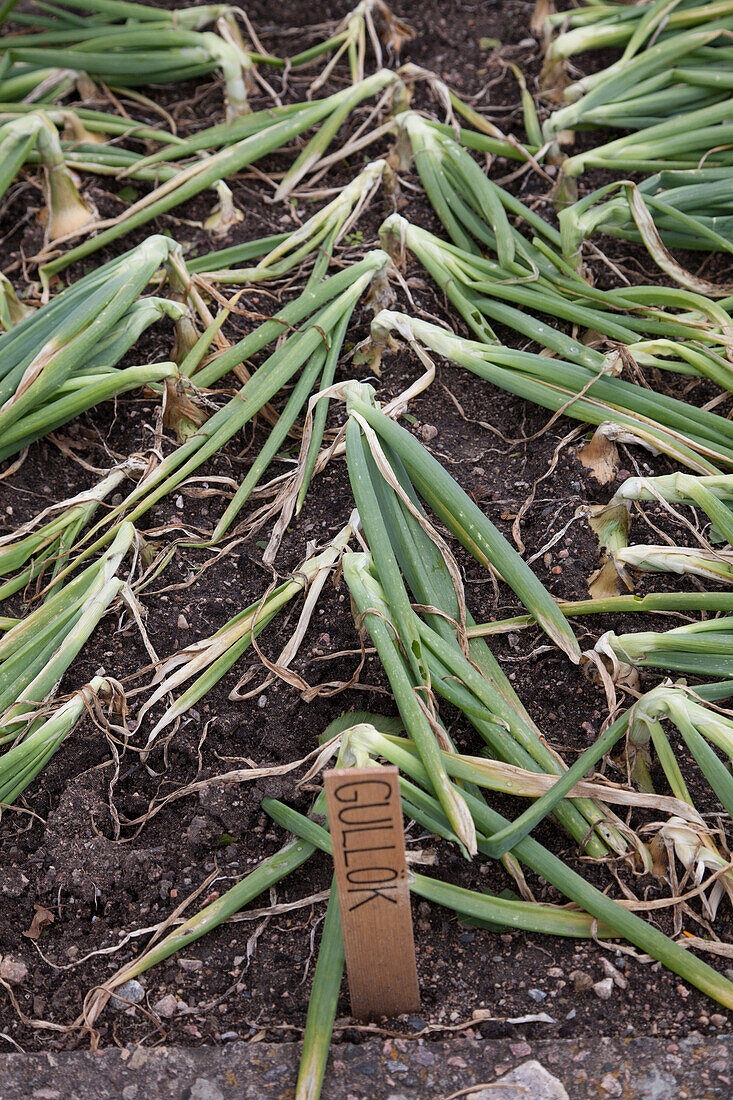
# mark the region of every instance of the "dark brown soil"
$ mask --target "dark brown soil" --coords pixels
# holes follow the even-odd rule
[[[0,824],[0,953],[23,958],[30,972],[0,1009],[0,1032],[25,1049],[48,1049],[69,1042],[68,1036],[36,1027],[40,1021],[69,1024],[79,1015],[84,995],[142,949],[147,935],[121,942],[128,933],[155,925],[215,871],[203,898],[216,896],[283,843],[284,835],[259,809],[262,797],[273,794],[305,810],[309,799],[294,788],[297,776],[224,787],[213,782],[197,795],[171,802],[142,825],[135,824],[153,804],[194,779],[212,779],[238,761],[277,765],[304,757],[330,720],[351,708],[393,713],[377,659],[368,656],[357,687],[305,704],[293,688],[278,682],[244,703],[227,698],[238,679],[258,662],[247,654],[186,718],[168,742],[143,763],[132,747],[122,756],[116,784],[109,745],[88,720],[82,723],[18,804],[35,813],[8,812]],[[388,1029],[413,1036],[428,1026],[464,1027],[486,1036],[676,1035],[719,1026],[718,1007],[663,969],[610,955],[629,980],[608,1003],[577,989],[569,974],[579,970],[599,981],[605,948],[535,935],[493,933],[463,925],[451,914],[421,902],[414,910],[422,1014],[387,1024]],[[100,1017],[101,1044],[218,1041],[236,1037],[290,1038],[303,1027],[324,905],[319,902],[274,918],[225,925],[143,976],[148,1006],[172,992],[188,1006],[168,1022],[139,1009]],[[430,425],[431,449],[509,538],[513,518],[573,424],[561,419],[539,436],[550,415],[445,364],[431,388],[411,405],[414,432]],[[471,4],[451,0],[403,0],[393,6],[418,30],[402,57],[432,69],[507,129],[523,134],[516,87],[512,74],[478,44],[482,37],[498,38],[534,80],[542,53],[529,28],[533,4],[520,0]],[[246,540],[215,562],[206,551],[181,547],[165,572],[142,596],[150,639],[162,657],[210,633],[263,593],[271,577],[260,561],[261,543]],[[570,760],[594,739],[607,712],[603,692],[531,630],[496,639],[491,645],[547,739]],[[601,489],[575,457],[575,443],[564,448],[553,473],[542,480],[521,525],[528,559],[569,523],[560,540],[532,563],[538,575],[558,598],[583,598],[598,555],[594,537],[575,513],[580,504],[609,498],[614,486]],[[91,484],[95,477],[46,441],[34,445],[22,467],[0,483],[0,528],[10,529],[45,506]],[[95,410],[61,433],[87,463],[106,468],[114,458],[151,446],[155,403],[139,393]],[[358,663],[358,641],[344,584],[326,587],[294,668],[311,684],[350,679]],[[336,461],[314,485],[301,516],[288,533],[277,561],[281,576],[297,565],[308,539],[324,542],[344,525],[352,505],[345,466]],[[195,225],[207,211],[207,199],[178,209],[159,224],[197,252],[276,231],[292,222],[288,211],[263,202],[257,182],[246,176],[232,187],[247,218],[227,240],[210,243]],[[61,689],[79,686],[100,669],[133,687],[148,658],[134,623],[109,615],[71,668]],[[291,52],[312,40],[308,25],[343,15],[347,3],[288,0],[276,7],[256,0],[246,10],[269,48]],[[143,519],[141,527],[170,542],[175,522],[208,532],[224,508],[222,496],[213,482],[211,496],[176,494]],[[36,252],[41,233],[31,217],[24,221],[34,190],[25,184],[6,200],[0,223],[5,268],[20,283],[23,259]],[[512,885],[500,865],[464,862],[456,851],[411,827],[408,842],[436,853],[435,875],[475,888],[500,891]],[[207,125],[221,117],[220,90],[213,81],[206,91],[177,87],[156,92],[186,130]],[[521,611],[506,587],[496,597],[479,565],[462,555],[470,607],[478,622]],[[276,889],[277,901],[292,901],[328,887],[328,862],[318,855]],[[249,429],[200,474],[241,477],[264,434]],[[614,885],[608,870],[581,860],[568,839],[547,823],[536,836],[602,888]],[[396,395],[418,373],[418,364],[405,352],[388,357],[378,383],[380,400]],[[406,271],[417,309],[461,327],[416,264]],[[130,363],[168,357],[171,335],[162,323],[139,342]],[[607,252],[643,281],[657,279],[645,254],[609,241]],[[605,629],[635,629],[637,618],[582,619],[578,635],[587,647]],[[511,186],[548,215],[547,182],[527,173]],[[281,617],[261,637],[265,653],[275,658],[292,630],[293,614]],[[556,1022],[521,1025],[470,1022],[479,1007],[502,1019],[545,1011]],[[668,463],[637,450],[625,451],[625,472],[667,472]],[[360,221],[361,248],[373,247],[385,209],[380,198]],[[421,193],[406,189],[412,220],[438,228]],[[701,810],[714,810],[683,748],[676,746]],[[241,303],[246,310],[270,312],[275,289],[248,291]],[[38,904],[55,916],[36,944],[25,937]],[[666,882],[632,880],[635,892],[650,899],[668,894]],[[348,340],[353,344],[368,335],[369,310],[359,308]],[[365,1031],[351,1025],[345,984],[340,1035],[356,1041]],[[453,730],[459,744],[477,752],[477,735],[458,723]],[[104,181],[91,181],[97,204],[115,210]],[[729,911],[722,904],[716,931],[723,940],[733,933]],[[552,888],[528,876],[538,899],[558,900]],[[148,232],[140,230],[102,258],[127,249]],[[114,840],[110,798],[122,823],[121,840]],[[333,172],[334,186],[349,179],[352,164]],[[237,317],[227,331],[234,338],[249,322]],[[367,375],[345,360],[341,377]],[[515,815],[518,806],[497,798],[497,807]],[[700,383],[692,396],[702,402],[710,392]],[[658,926],[671,932],[671,920],[660,912]],[[673,379],[654,380],[673,393]],[[670,523],[650,507],[655,524]],[[398,288],[398,308],[410,309]],[[511,170],[499,161],[496,176]]]

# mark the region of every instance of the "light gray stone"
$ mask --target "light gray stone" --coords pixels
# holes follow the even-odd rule
[[[197,1078],[190,1090],[190,1100],[224,1100],[224,1095],[215,1083],[208,1079],[204,1078]]]
[[[472,1100],[534,1100],[569,1100],[568,1093],[560,1080],[551,1074],[535,1059],[523,1063],[500,1078],[500,1080],[487,1088],[471,1094]]]
[[[170,1019],[176,1014],[179,1009],[179,1004],[177,998],[172,994],[168,994],[164,996],[153,1005],[153,1009],[157,1015],[163,1018]]]
[[[144,998],[144,989],[140,982],[132,978],[119,987],[114,995],[110,998],[109,1005],[115,1011],[123,1011],[132,1005],[136,1005],[142,1002]]]
[[[3,958],[0,964],[0,977],[10,985],[18,984],[24,981],[28,974],[28,968],[24,961],[16,956],[8,955]]]

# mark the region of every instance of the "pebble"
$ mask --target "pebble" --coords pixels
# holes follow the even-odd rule
[[[547,976],[554,978],[562,978],[564,975],[564,971],[559,967],[552,967],[547,970]]]
[[[596,996],[602,1000],[608,1000],[612,996],[614,985],[613,978],[608,977],[593,984],[593,990]]]
[[[576,993],[585,992],[589,991],[593,986],[593,982],[591,976],[579,970],[576,970],[571,972],[569,976],[572,981]]]
[[[421,427],[420,432],[422,438],[426,443],[436,438],[438,434],[438,429],[434,425],[426,424]]]
[[[543,991],[537,988],[533,988],[528,990],[528,996],[536,1002],[541,1002],[546,998],[547,994]]]
[[[610,978],[617,987],[622,990],[628,988],[628,981],[610,961],[606,957],[601,957],[601,966],[604,971],[606,978]]]
[[[569,1100],[568,1093],[559,1079],[553,1075],[536,1060],[532,1059],[524,1063],[502,1076],[499,1090],[494,1084],[471,1094],[472,1100],[498,1100],[499,1093],[502,1100],[525,1100],[529,1097],[533,1100]]]
[[[194,1082],[188,1094],[191,1100],[224,1100],[224,1095],[215,1083],[205,1078],[197,1078]]]
[[[239,1033],[233,1030],[222,1033],[220,1037],[222,1041],[230,1041],[235,1040],[239,1038]]]
[[[203,966],[203,961],[199,959],[187,959],[182,958],[178,960],[179,967],[188,972],[195,972],[201,970]]]
[[[3,958],[0,964],[0,977],[6,982],[11,985],[19,984],[24,981],[28,974],[28,967],[22,959],[9,955]]]
[[[710,1016],[710,1023],[715,1027],[724,1027],[727,1022],[726,1018],[721,1014],[715,1013]]]
[[[144,998],[144,989],[140,982],[132,978],[117,989],[116,994],[112,996],[109,1003],[111,1008],[116,1011],[123,1011],[128,1008],[131,1004],[135,1005],[141,1003]]]
[[[169,1019],[173,1017],[178,1010],[178,1002],[176,997],[172,994],[168,994],[164,996],[153,1005],[153,1010],[158,1016]]]
[[[179,630],[189,630],[189,624],[184,614],[182,612],[178,617],[177,625]]]
[[[10,897],[19,897],[24,891],[28,884],[29,880],[20,870],[18,867],[13,866],[3,870],[0,876],[0,892],[4,895]]]

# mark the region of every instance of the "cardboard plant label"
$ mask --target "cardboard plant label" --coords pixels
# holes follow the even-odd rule
[[[365,1020],[379,1015],[394,1016],[419,1009],[419,997],[397,767],[330,769],[323,773],[345,950],[346,963],[353,1016]]]

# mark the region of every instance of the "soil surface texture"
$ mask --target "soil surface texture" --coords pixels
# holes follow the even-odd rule
[[[304,702],[298,689],[278,680],[257,691],[267,672],[252,649],[143,761],[138,751],[160,710],[151,712],[128,747],[112,745],[86,718],[0,825],[0,1046],[27,1051],[60,1050],[89,1039],[59,1030],[79,1017],[86,994],[142,950],[154,928],[203,885],[195,906],[215,897],[284,843],[285,836],[260,809],[262,797],[274,795],[306,812],[313,793],[295,786],[303,771],[225,786],[215,776],[236,767],[285,765],[311,753],[327,724],[348,709],[395,713],[386,679],[374,654],[368,653],[355,684]],[[422,1008],[415,1016],[365,1025],[351,1020],[345,981],[333,1040],[447,1040],[453,1035],[516,1041],[701,1033],[707,1042],[729,1025],[720,1008],[657,964],[649,965],[608,945],[473,928],[436,906],[415,902],[413,911]],[[586,435],[575,421],[551,416],[440,360],[434,384],[410,405],[408,425],[508,537],[520,508],[524,557],[557,598],[587,598],[587,578],[599,564],[597,540],[577,512],[583,505],[605,501],[628,474],[670,472],[667,460],[623,445],[618,481],[601,487],[576,457]],[[302,1034],[325,906],[323,897],[271,916],[246,912],[142,976],[143,1002],[107,1008],[97,1023],[100,1045],[201,1044],[253,1039],[269,1044],[297,1040]],[[519,63],[536,94],[543,45],[529,27],[534,5],[523,0],[395,0],[394,10],[417,31],[399,57],[430,69],[506,131],[524,137],[518,87],[507,60]],[[46,506],[85,488],[120,457],[152,448],[158,427],[156,397],[138,392],[97,408],[31,448],[21,465],[0,479],[0,533],[13,529]],[[162,658],[208,635],[265,592],[273,577],[260,560],[266,529],[246,539],[231,537],[226,554],[181,544],[169,565],[140,595],[149,640]],[[571,763],[596,737],[608,713],[604,691],[532,629],[492,638],[491,647],[549,743]],[[262,424],[244,430],[188,484],[139,521],[145,537],[159,549],[183,535],[209,533],[267,434]],[[176,209],[154,226],[177,237],[190,255],[296,226],[306,205],[273,205],[258,172],[278,172],[289,160],[279,155],[229,183],[245,219],[225,238],[213,239],[200,227],[213,202],[208,195]],[[325,587],[293,668],[310,686],[351,683],[362,657],[344,581],[337,578]],[[150,660],[136,623],[122,610],[105,618],[64,679],[61,692],[73,690],[102,669],[128,688],[133,717]],[[275,565],[281,578],[297,568],[308,541],[324,544],[346,523],[353,504],[344,462],[336,459],[312,485],[304,509],[286,535]],[[275,53],[292,53],[316,39],[314,25],[342,17],[351,5],[341,0],[251,0],[246,11],[265,45]],[[9,192],[0,211],[3,268],[20,286],[43,237],[34,213],[40,196],[31,174]],[[427,874],[498,893],[514,885],[500,863],[464,860],[459,852],[412,824],[407,845],[435,859]],[[583,859],[565,834],[546,822],[535,836],[597,886],[621,897],[614,875],[647,901],[668,896],[667,882]],[[214,80],[145,91],[189,134],[222,118],[221,86]],[[465,577],[468,607],[478,622],[521,613],[515,597],[454,546]],[[466,329],[420,266],[408,257],[404,275],[413,303],[396,284],[396,307]],[[386,356],[378,379],[343,355],[338,377],[370,378],[383,402],[401,392],[422,370],[414,355],[404,350]],[[254,905],[259,909],[324,894],[332,874],[327,859],[318,854]],[[233,341],[295,291],[270,284],[245,290],[225,332]],[[497,159],[490,174],[548,218],[554,218],[547,179]],[[350,260],[378,243],[377,229],[396,201],[379,192],[338,253]],[[599,237],[605,255],[634,283],[661,280],[645,251]],[[576,621],[582,648],[591,648],[602,632],[640,629],[639,617],[595,616]],[[159,323],[139,341],[127,363],[168,359],[173,336],[168,321]],[[406,172],[398,198],[413,221],[441,232],[414,175]],[[264,654],[274,660],[292,633],[301,604],[294,603],[258,639]],[[669,376],[651,380],[663,390],[702,405],[715,391],[704,382]],[[683,744],[674,744],[700,811],[717,809]],[[108,178],[86,177],[85,187],[103,214],[118,212],[122,204]],[[344,186],[363,162],[389,150],[386,141],[331,169],[327,186]],[[479,753],[479,736],[447,706],[441,710],[459,747]],[[349,349],[368,336],[371,309],[359,305],[346,341]],[[644,512],[656,526],[685,542],[686,530],[652,504]],[[592,987],[606,976],[605,959],[623,976],[605,1001]],[[146,226],[93,259],[95,264],[125,251],[153,229]],[[526,879],[538,900],[561,901],[555,890],[529,873]],[[299,440],[290,439],[271,472],[284,473],[297,455]],[[589,260],[598,284],[610,285],[616,277],[601,256]],[[723,902],[715,928],[722,940],[733,940],[730,908]],[[683,583],[666,577],[640,580],[638,592],[668,589]],[[304,97],[307,80],[291,73],[285,101]],[[685,918],[694,934],[705,935],[705,920],[694,903]],[[659,908],[652,918],[663,931],[674,933],[672,912]],[[440,105],[422,86],[416,101],[442,118]],[[38,939],[26,935],[40,910],[51,915]],[[512,817],[522,810],[519,802],[497,797],[492,804]],[[161,119],[123,95],[121,100],[132,115]],[[637,517],[636,540],[655,542],[658,536]],[[163,801],[193,781],[205,781],[196,793]],[[34,593],[25,593],[3,614],[21,613]],[[580,185],[588,190],[609,178],[592,172]],[[587,71],[602,62],[595,56],[573,60]],[[249,698],[229,698],[244,677]],[[344,415],[333,403],[328,424],[335,427]],[[345,86],[348,73],[337,69],[331,87]],[[81,264],[63,275],[68,282],[84,273]],[[515,334],[499,330],[506,343],[522,346]],[[621,782],[622,771],[610,762],[607,775]],[[659,629],[681,620],[658,616]],[[722,971],[731,963],[705,956]],[[254,107],[268,101],[257,90]]]

